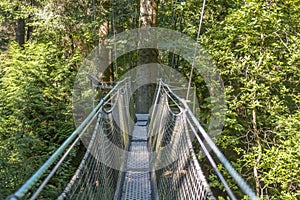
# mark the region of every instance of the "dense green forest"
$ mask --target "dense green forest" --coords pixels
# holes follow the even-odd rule
[[[217,143],[227,157],[252,187],[261,199],[300,199],[300,92],[300,0],[207,0],[199,44],[209,53],[220,72],[225,85],[227,110],[224,130],[218,139]],[[75,128],[72,113],[72,96],[73,84],[77,71],[85,58],[100,41],[117,33],[139,27],[140,0],[85,0],[21,0],[0,0],[0,47],[1,51],[0,62],[0,200],[18,188],[55,150]],[[196,39],[202,2],[198,0],[159,0],[151,0],[158,4],[158,15],[156,26],[176,30]],[[201,107],[200,121],[205,124],[209,116],[209,98],[203,98],[208,90],[202,86],[204,80],[194,75]],[[134,52],[125,59],[118,60],[119,74],[134,66]],[[174,65],[177,70],[189,76],[189,66],[182,60],[182,64]],[[209,180],[221,196],[224,189],[219,187],[215,176],[210,175]],[[232,180],[231,184],[236,194],[241,195]],[[167,55],[164,61],[167,65],[170,59]],[[61,176],[69,176],[67,172]],[[175,58],[180,61],[180,57]]]

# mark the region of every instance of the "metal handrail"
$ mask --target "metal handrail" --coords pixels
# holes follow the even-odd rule
[[[224,166],[229,173],[244,193],[252,200],[258,200],[258,198],[251,188],[247,183],[235,169],[230,163],[224,155],[219,149],[216,145],[211,138],[200,124],[189,107],[186,101],[175,94],[170,88],[170,87],[161,80],[161,85],[167,89],[172,95],[180,101],[186,110],[187,114],[188,114],[195,125],[200,132],[207,143],[211,148],[213,152]],[[223,178],[219,176],[219,172],[216,172],[220,179],[222,180]],[[194,131],[192,132],[196,135]]]
[[[7,200],[16,200],[25,196],[28,191],[40,180],[42,176],[48,169],[62,154],[66,149],[85,128],[89,123],[94,116],[104,103],[114,91],[118,88],[120,84],[124,82],[124,81],[128,79],[126,78],[117,83],[106,95],[104,98],[102,98],[98,104],[85,119],[76,129],[64,142],[52,155],[31,177],[13,194],[7,197]]]

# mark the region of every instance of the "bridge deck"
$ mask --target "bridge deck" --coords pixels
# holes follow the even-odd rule
[[[146,126],[148,118],[148,115],[137,114],[137,122],[135,125],[132,135],[132,139],[131,139],[129,151],[130,151],[126,164],[126,170],[125,177],[123,185],[121,198],[122,200],[141,199],[146,200],[151,198],[151,183],[149,166],[149,154],[147,146],[148,145],[147,138],[147,133]]]

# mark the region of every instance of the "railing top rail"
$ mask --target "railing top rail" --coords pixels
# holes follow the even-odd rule
[[[114,91],[116,91],[119,86],[127,80],[129,79],[127,78],[124,79],[119,81],[106,95],[106,96],[102,98],[98,104],[90,113],[85,119],[76,129],[64,142],[50,157],[29,179],[13,194],[7,197],[7,200],[16,200],[21,198],[25,196],[28,191],[41,179],[43,175],[49,168],[52,164],[58,160],[58,159],[67,148],[75,139],[85,128],[89,123],[90,121],[98,111],[104,104],[104,103],[110,96]]]
[[[189,116],[193,123],[201,134],[205,140],[219,160],[224,166],[229,173],[244,193],[252,200],[256,200],[258,199],[256,195],[253,191],[252,189],[241,176],[230,163],[224,155],[219,149],[211,138],[205,130],[200,124],[191,110],[188,105],[186,100],[182,98],[181,98],[172,91],[169,86],[161,80],[159,80],[160,84],[168,90],[175,98],[181,102],[188,116]],[[196,131],[192,133],[196,134]]]

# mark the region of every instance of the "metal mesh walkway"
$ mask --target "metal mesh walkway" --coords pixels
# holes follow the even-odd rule
[[[150,200],[152,195],[151,189],[150,170],[148,146],[147,137],[147,133],[146,126],[148,118],[148,115],[137,115],[137,122],[132,133],[132,136],[129,149],[129,154],[126,163],[126,170],[125,177],[122,190],[122,195],[121,200],[132,200],[141,199]]]

